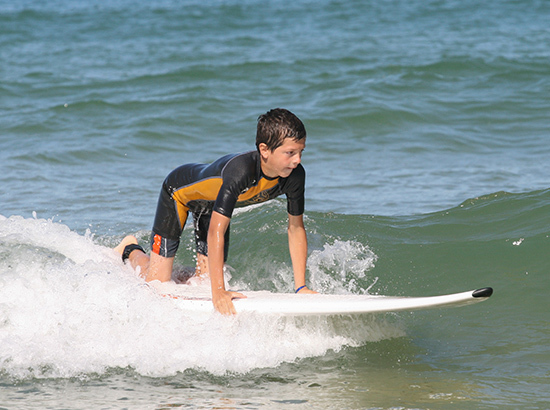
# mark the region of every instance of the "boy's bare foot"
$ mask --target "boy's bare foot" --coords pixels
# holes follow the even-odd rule
[[[138,243],[137,239],[133,236],[132,235],[128,235],[121,241],[122,242],[113,249],[121,255],[122,255],[126,246],[132,244],[138,244]]]

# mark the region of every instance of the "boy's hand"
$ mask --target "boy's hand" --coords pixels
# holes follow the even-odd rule
[[[318,294],[318,292],[311,290],[310,289],[306,287],[303,287],[296,293],[301,294]]]
[[[224,315],[234,315],[237,313],[233,303],[231,299],[240,298],[246,298],[246,296],[238,292],[235,292],[223,290],[219,290],[212,294],[212,301],[215,308],[218,312]]]

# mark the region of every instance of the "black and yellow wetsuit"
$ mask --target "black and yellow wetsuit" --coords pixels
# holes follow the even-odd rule
[[[153,252],[166,257],[174,256],[179,245],[179,240],[189,212],[193,213],[197,252],[207,255],[207,236],[211,213],[215,211],[230,218],[235,207],[241,207],[267,201],[283,194],[287,195],[287,212],[292,215],[302,215],[304,210],[305,169],[300,165],[286,178],[267,178],[261,171],[260,155],[256,150],[245,153],[227,155],[210,164],[188,164],[178,167],[168,175],[162,186],[152,232],[151,248]],[[229,240],[229,227],[225,239],[225,255],[226,259]]]

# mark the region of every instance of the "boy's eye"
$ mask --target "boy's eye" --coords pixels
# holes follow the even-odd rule
[[[285,154],[289,156],[299,155],[304,152],[302,151],[286,151]]]

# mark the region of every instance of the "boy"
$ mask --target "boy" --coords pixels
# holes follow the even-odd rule
[[[286,193],[287,199],[289,248],[293,267],[296,293],[315,293],[305,286],[307,251],[307,238],[303,221],[304,203],[305,171],[301,164],[301,156],[305,147],[306,131],[302,122],[290,111],[283,109],[273,109],[257,118],[256,151],[225,156],[211,164],[189,164],[178,167],[167,176],[162,187],[152,232],[150,257],[146,255],[133,236],[126,237],[115,249],[122,254],[123,262],[128,258],[133,268],[140,266],[142,275],[148,281],[156,280],[167,281],[171,279],[173,263],[183,228],[189,212],[193,214],[197,253],[196,276],[210,276],[213,306],[222,314],[236,314],[232,299],[246,297],[240,293],[227,291],[224,284],[223,268],[227,258],[230,220],[234,208],[262,202]]]

